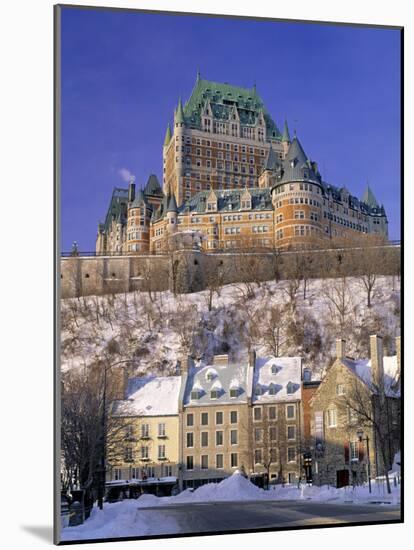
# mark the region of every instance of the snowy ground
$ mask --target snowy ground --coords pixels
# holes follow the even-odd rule
[[[336,296],[341,279],[308,280],[305,299],[302,282],[295,294],[295,303],[289,315],[289,282],[285,281],[246,285],[242,283],[227,285],[214,292],[211,311],[208,310],[209,291],[175,296],[169,290],[150,296],[144,292],[140,292],[62,300],[61,358],[63,371],[87,366],[104,355],[113,357],[113,361],[136,358],[136,374],[148,373],[162,375],[175,374],[176,362],[190,339],[195,345],[195,352],[208,360],[213,354],[228,351],[235,357],[245,352],[250,328],[265,319],[271,306],[283,307],[284,326],[281,331],[281,345],[279,356],[302,356],[311,368],[328,364],[334,352],[334,343],[339,334],[340,321],[332,301]],[[369,333],[378,330],[391,341],[399,332],[400,296],[398,280],[388,277],[378,277],[374,288],[371,308],[366,307],[366,294],[362,280],[357,278],[346,278],[346,316],[347,354],[357,359],[367,358]],[[270,355],[266,343],[256,336],[253,343],[259,355]],[[299,342],[285,330],[291,320],[302,335]]]
[[[61,540],[77,540],[82,539],[155,535],[176,533],[180,533],[180,525],[169,515],[163,513],[163,509],[186,504],[193,504],[226,502],[289,501],[328,502],[334,504],[354,504],[373,503],[387,505],[398,505],[400,501],[400,485],[395,486],[393,479],[398,476],[398,472],[392,473],[392,495],[387,494],[384,480],[373,481],[371,495],[367,486],[362,487],[338,489],[326,486],[320,487],[277,487],[268,491],[258,488],[236,471],[232,476],[219,483],[213,483],[202,486],[193,492],[187,490],[174,497],[158,497],[151,495],[144,495],[137,500],[127,500],[112,504],[106,503],[102,512],[95,507],[90,518],[83,525],[64,529]],[[151,509],[151,514],[142,513],[147,509]]]

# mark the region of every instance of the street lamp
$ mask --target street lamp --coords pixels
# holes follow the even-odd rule
[[[371,493],[371,466],[370,459],[369,442],[369,438],[367,433],[366,438],[363,438],[364,433],[361,427],[357,431],[357,435],[358,439],[360,442],[364,441],[366,442],[367,452],[367,473],[369,488],[369,493]]]

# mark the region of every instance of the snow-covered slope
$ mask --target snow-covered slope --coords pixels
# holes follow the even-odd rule
[[[207,363],[214,353],[229,353],[236,359],[244,355],[248,346],[254,347],[260,356],[277,355],[270,349],[269,320],[273,310],[276,320],[280,315],[279,332],[279,356],[299,356],[304,358],[304,365],[315,370],[326,367],[330,362],[334,353],[335,337],[344,336],[347,340],[347,354],[357,359],[368,358],[369,333],[378,332],[383,336],[385,346],[392,346],[387,355],[392,354],[393,339],[399,332],[400,296],[396,281],[386,277],[379,277],[375,285],[371,308],[367,308],[365,287],[360,279],[328,279],[308,281],[305,299],[302,284],[294,292],[287,281],[245,285],[243,283],[227,285],[214,292],[211,311],[209,308],[209,291],[175,296],[170,292],[157,293],[153,300],[145,293],[132,293],[62,300],[61,364],[63,370],[86,366],[105,356],[111,362],[134,358],[136,374],[176,375],[176,363],[182,353],[190,353]]]

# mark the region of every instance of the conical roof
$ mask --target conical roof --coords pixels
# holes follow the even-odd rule
[[[371,207],[377,207],[379,206],[374,194],[368,184],[367,187],[362,198],[362,201]]]
[[[146,204],[145,197],[143,192],[142,189],[139,189],[136,193],[134,200],[131,205],[130,208],[136,208],[141,206],[141,204]]]
[[[174,212],[178,213],[178,209],[176,201],[175,196],[176,195],[172,194],[168,204],[167,212]]]
[[[274,151],[271,144],[270,145],[264,169],[267,170],[272,170],[276,169],[278,164],[278,160]]]
[[[172,136],[171,133],[170,125],[168,123],[167,128],[164,141],[164,146],[167,146],[170,142]]]
[[[184,114],[181,98],[180,96],[176,113],[175,114],[175,122],[178,123],[185,123]]]
[[[300,145],[299,139],[295,136],[292,141],[290,145],[287,153],[286,158],[289,161],[295,160],[297,164],[301,165],[305,163],[308,158],[303,149],[301,143]]]
[[[287,122],[285,119],[284,126],[282,137],[282,141],[289,142],[291,141]]]
[[[155,174],[151,174],[148,179],[148,180],[144,189],[144,194],[147,195],[157,195],[162,196],[162,190],[157,177]]]

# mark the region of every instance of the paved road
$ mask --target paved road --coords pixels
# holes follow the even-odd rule
[[[137,512],[143,519],[147,515],[149,521],[154,510],[176,522],[180,529],[175,532],[189,533],[251,529],[291,527],[327,524],[340,524],[352,522],[359,522],[393,520],[400,520],[400,507],[369,504],[359,505],[293,501],[279,501],[277,502],[232,502],[220,503],[176,504],[163,507],[141,509]]]

